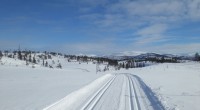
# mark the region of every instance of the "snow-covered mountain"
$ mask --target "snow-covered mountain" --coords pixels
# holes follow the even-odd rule
[[[140,52],[131,51],[128,51],[124,52],[114,53],[110,55],[105,56],[107,55],[103,56],[103,57],[111,59],[119,60],[134,59],[138,59],[153,58],[159,58],[163,57],[168,58],[173,58],[177,57],[179,58],[180,56],[172,54],[164,54],[154,53]]]
[[[113,56],[135,56],[146,53],[147,52],[135,51],[123,51],[125,52],[121,52],[110,54]]]

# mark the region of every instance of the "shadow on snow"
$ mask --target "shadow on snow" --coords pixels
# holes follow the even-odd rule
[[[151,87],[149,87],[145,84],[141,78],[135,75],[130,74],[132,77],[136,78],[140,85],[140,86],[143,90],[145,94],[150,102],[152,107],[153,107],[154,110],[165,110],[165,108],[159,100],[158,97],[156,97],[154,92],[149,88]]]

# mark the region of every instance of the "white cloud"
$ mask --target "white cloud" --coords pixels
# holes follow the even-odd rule
[[[200,1],[198,0],[190,0],[186,3],[188,3],[187,7],[188,9],[188,14],[190,18],[196,20],[200,20]]]
[[[183,14],[179,12],[184,11],[184,6],[182,2],[178,2],[177,0],[171,1],[167,0],[163,1],[157,1],[153,0],[155,1],[141,1],[125,2],[117,6],[129,15],[131,15],[136,16],[134,15],[143,16],[157,16],[155,15],[161,16],[159,15],[164,16],[174,16],[172,15],[177,16]]]
[[[148,27],[145,27],[145,28],[138,31],[137,34],[141,36],[154,35],[156,35],[164,33],[167,29],[167,25],[165,24],[155,24]]]
[[[189,53],[200,52],[199,46],[200,48],[200,43],[189,43],[187,44],[168,44],[157,46],[148,47],[144,50],[149,51],[155,52],[166,53],[172,53],[176,54]]]
[[[109,0],[80,0],[78,3],[73,5],[81,6],[77,8],[79,8],[81,14],[79,18],[92,25],[91,29],[86,28],[85,32],[88,32],[88,35],[95,36],[94,33],[100,35],[100,36],[105,35],[100,42],[96,43],[89,42],[87,43],[80,43],[65,45],[63,48],[72,52],[95,53],[110,53],[117,52],[125,50],[133,50],[135,48],[147,51],[148,50],[155,51],[164,51],[173,53],[182,52],[194,51],[198,50],[200,44],[196,43],[186,44],[167,44],[163,43],[158,46],[149,46],[149,44],[154,44],[163,42],[168,41],[172,38],[166,35],[167,31],[173,28],[174,25],[180,25],[186,21],[190,21],[195,20],[200,21],[200,0],[119,0],[114,2]],[[135,45],[131,44],[127,44],[123,48],[122,45],[118,45],[113,42],[101,42],[111,36],[109,36],[110,33],[118,38],[117,34],[112,34],[115,33],[127,31],[134,33],[131,40]],[[128,36],[125,36],[120,38],[121,40]],[[101,8],[94,9],[99,6]],[[108,35],[107,32],[110,32]]]
[[[101,40],[101,42],[95,43],[89,41],[88,43],[78,43],[66,45],[61,48],[67,52],[68,50],[72,52],[95,53],[103,53],[107,52],[109,53],[121,51],[126,50],[131,50],[135,47],[141,47],[141,51],[144,49],[166,51],[172,52],[183,51],[196,51],[200,47],[198,43],[194,44],[166,44],[164,43],[158,47],[154,46],[150,47],[146,47],[150,44],[154,44],[168,41],[172,38],[166,35],[167,31],[174,28],[174,25],[180,25],[186,21],[187,22],[194,21],[192,20],[200,21],[200,0],[121,0],[115,1],[111,0],[82,0],[78,1],[70,0],[69,1],[63,0],[58,0],[61,1],[56,4],[59,8],[62,4],[64,7],[73,5],[77,8],[78,14],[82,13],[78,17],[82,20],[80,21],[85,23],[83,30],[77,30],[80,31],[84,31],[89,36],[95,37],[98,35]],[[135,45],[129,44],[125,44],[125,46],[114,44],[115,41],[107,42],[102,42],[106,39],[111,36],[121,39],[129,38]],[[42,24],[66,24],[65,20],[61,21],[56,21],[32,20],[37,23]],[[130,32],[130,37],[133,32],[131,39],[128,34],[122,35],[117,35],[118,33],[123,32]],[[54,31],[64,31],[61,27]],[[26,20],[22,16],[19,20]],[[54,2],[50,4],[54,6]],[[4,42],[0,42],[1,46]],[[96,37],[91,39],[97,39]],[[11,18],[10,22],[13,21]],[[69,4],[65,6],[64,4]],[[180,38],[174,36],[178,39]],[[16,44],[12,45],[15,46]],[[53,1],[58,1],[54,0]]]
[[[200,1],[198,0],[150,0],[152,1],[146,0],[139,0],[133,1],[125,0],[121,0],[117,2],[101,2],[105,5],[102,6],[105,8],[105,12],[101,13],[101,17],[96,17],[98,18],[94,19],[94,23],[99,22],[95,25],[100,26],[107,26],[108,28],[113,27],[119,26],[119,28],[123,27],[124,28],[128,27],[131,28],[138,27],[138,24],[141,25],[152,23],[174,23],[183,22],[186,20],[200,20]],[[94,14],[95,13],[86,13],[86,15]],[[99,2],[95,3],[98,4]],[[98,13],[99,15],[98,11],[96,14]]]
[[[92,13],[92,18],[90,22],[100,29],[107,32],[107,31],[122,32],[127,30],[135,32],[136,30],[138,31],[134,34],[132,39],[134,43],[144,45],[144,44],[169,41],[172,38],[168,36],[167,37],[166,32],[171,29],[171,30],[177,27],[177,25],[180,25],[186,21],[195,20],[200,20],[200,1],[198,0],[150,0],[152,1],[146,0],[120,0],[117,2],[106,2],[106,5],[103,7],[107,10],[103,10],[106,12],[96,14]],[[87,13],[86,15],[89,16],[91,13]]]
[[[168,28],[166,24],[155,24],[148,27],[144,27],[146,28],[140,29],[137,33],[136,31],[136,36],[137,36],[139,37],[135,37],[134,40],[134,44],[137,45],[146,45],[150,43],[154,43],[166,41],[169,39],[163,34],[166,32],[167,28]]]

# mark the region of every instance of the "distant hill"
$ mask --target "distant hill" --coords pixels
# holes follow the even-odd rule
[[[157,58],[159,59],[164,57],[166,59],[175,58],[181,60],[192,60],[194,58],[194,54],[193,57],[191,54],[187,55],[181,55],[167,54],[151,53],[140,52],[136,52],[132,51],[134,52],[122,52],[116,53],[109,55],[105,55],[101,57],[117,60],[125,60],[132,59],[143,60],[147,58]]]

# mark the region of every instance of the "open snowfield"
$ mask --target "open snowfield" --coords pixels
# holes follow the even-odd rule
[[[63,64],[63,69],[53,69],[41,67],[39,65],[34,68],[30,66],[25,66],[21,61],[11,61],[14,59],[2,59],[3,62],[8,62],[5,64],[0,66],[0,110],[53,110],[92,109],[99,109],[103,110],[107,109],[112,110],[116,109],[123,110],[143,110],[147,109],[152,110],[158,109],[163,110],[163,106],[165,109],[186,110],[199,110],[200,108],[199,104],[200,100],[200,64],[193,62],[174,64],[164,63],[166,64],[158,64],[142,68],[136,68],[127,70],[123,69],[116,71],[108,71],[104,73],[103,72],[95,74],[96,65],[89,63],[78,64],[78,62],[72,62]]]
[[[191,63],[169,64],[170,63],[163,64],[159,64],[150,66],[143,68],[138,68],[126,70],[122,70],[112,73],[109,80],[109,78],[104,78],[102,77],[100,82],[96,81],[89,85],[67,96],[63,99],[51,105],[43,110],[56,110],[61,109],[59,110],[65,109],[74,110],[79,109],[83,110],[92,109],[104,110],[106,109],[113,110],[117,109],[122,110],[161,110],[165,109],[170,110],[199,110],[200,108],[199,104],[200,100],[200,65],[199,63],[189,62]],[[131,83],[128,81],[134,81]],[[135,96],[137,98],[131,98]],[[73,101],[70,100],[73,99]],[[133,103],[133,105],[130,104]]]
[[[139,68],[131,70],[123,71],[125,72],[129,72],[138,76],[142,78],[145,83],[151,87],[151,88],[157,95],[163,103],[172,108],[174,108],[178,110],[200,110],[200,104],[199,106],[200,98],[200,63],[190,62],[186,63],[170,64],[163,64],[155,65],[143,68]]]
[[[103,75],[104,74],[96,74],[95,71],[96,65],[92,64],[78,64],[78,62],[72,62],[70,66],[68,65],[70,64],[63,65],[63,69],[52,69],[38,66],[37,65],[35,69],[30,66],[24,66],[25,62],[21,61],[7,58],[3,58],[2,61],[6,64],[4,65],[0,65],[0,110],[40,110],[45,107],[64,97],[68,94],[78,89],[94,80]]]

